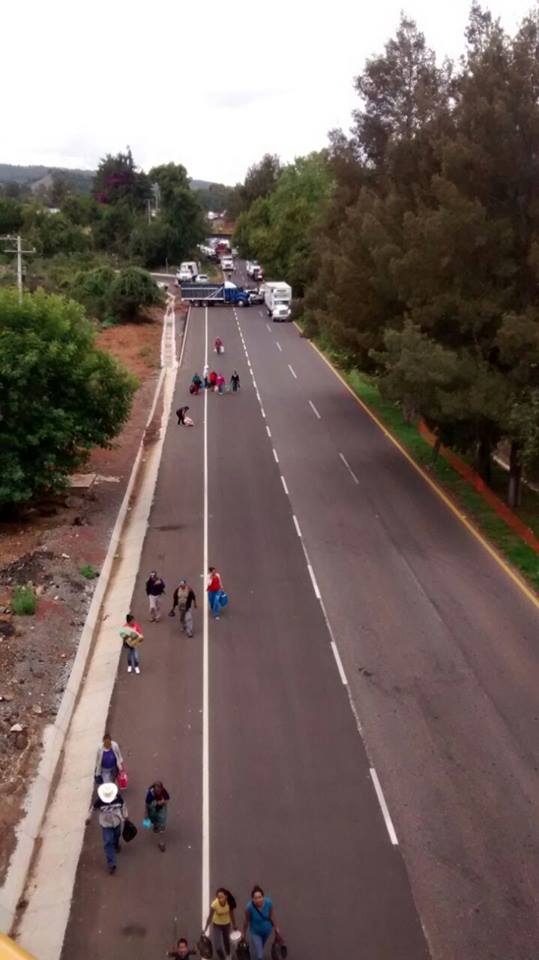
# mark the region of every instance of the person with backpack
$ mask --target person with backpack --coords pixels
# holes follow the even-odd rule
[[[230,936],[231,930],[237,930],[234,912],[237,905],[234,896],[225,888],[219,888],[216,892],[215,898],[211,903],[209,913],[203,933],[206,934],[209,927],[212,926],[212,941],[218,957],[222,959],[230,956]]]
[[[175,616],[175,607],[178,607],[180,618],[180,626],[190,639],[193,635],[193,621],[192,608],[197,608],[196,595],[185,579],[180,579],[178,585],[173,594],[173,606],[168,616]]]
[[[272,900],[266,896],[260,886],[255,885],[251,892],[251,898],[246,906],[242,934],[244,941],[248,930],[256,960],[263,960],[265,945],[273,931],[276,941],[281,941],[282,938],[275,919]]]
[[[124,800],[115,783],[110,782],[99,785],[97,790],[98,796],[92,808],[99,811],[99,821],[102,831],[104,849],[109,873],[113,874],[116,870],[116,854],[119,850],[122,825],[127,816],[127,810]]]

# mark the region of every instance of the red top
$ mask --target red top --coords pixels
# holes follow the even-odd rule
[[[216,572],[214,572],[211,577],[211,579],[207,588],[207,592],[216,592],[222,589],[220,575]]]

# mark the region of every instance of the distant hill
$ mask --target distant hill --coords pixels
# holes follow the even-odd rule
[[[95,172],[87,170],[50,167],[39,165],[24,166],[0,163],[0,183],[16,183],[22,186],[30,187],[33,191],[42,186],[50,186],[53,176],[61,177],[72,189],[81,192],[89,192],[92,188]]]

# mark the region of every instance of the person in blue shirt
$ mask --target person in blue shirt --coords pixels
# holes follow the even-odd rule
[[[275,920],[271,898],[265,896],[260,886],[254,886],[251,892],[251,898],[246,907],[242,935],[244,939],[248,928],[252,945],[255,952],[256,960],[263,960],[265,945],[273,931],[277,940],[282,939]]]

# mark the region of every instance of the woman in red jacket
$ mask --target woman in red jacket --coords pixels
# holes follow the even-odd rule
[[[220,616],[221,605],[220,602],[220,596],[222,592],[222,583],[220,575],[213,566],[210,566],[208,571],[209,579],[207,590],[210,609],[215,619],[218,620]]]

